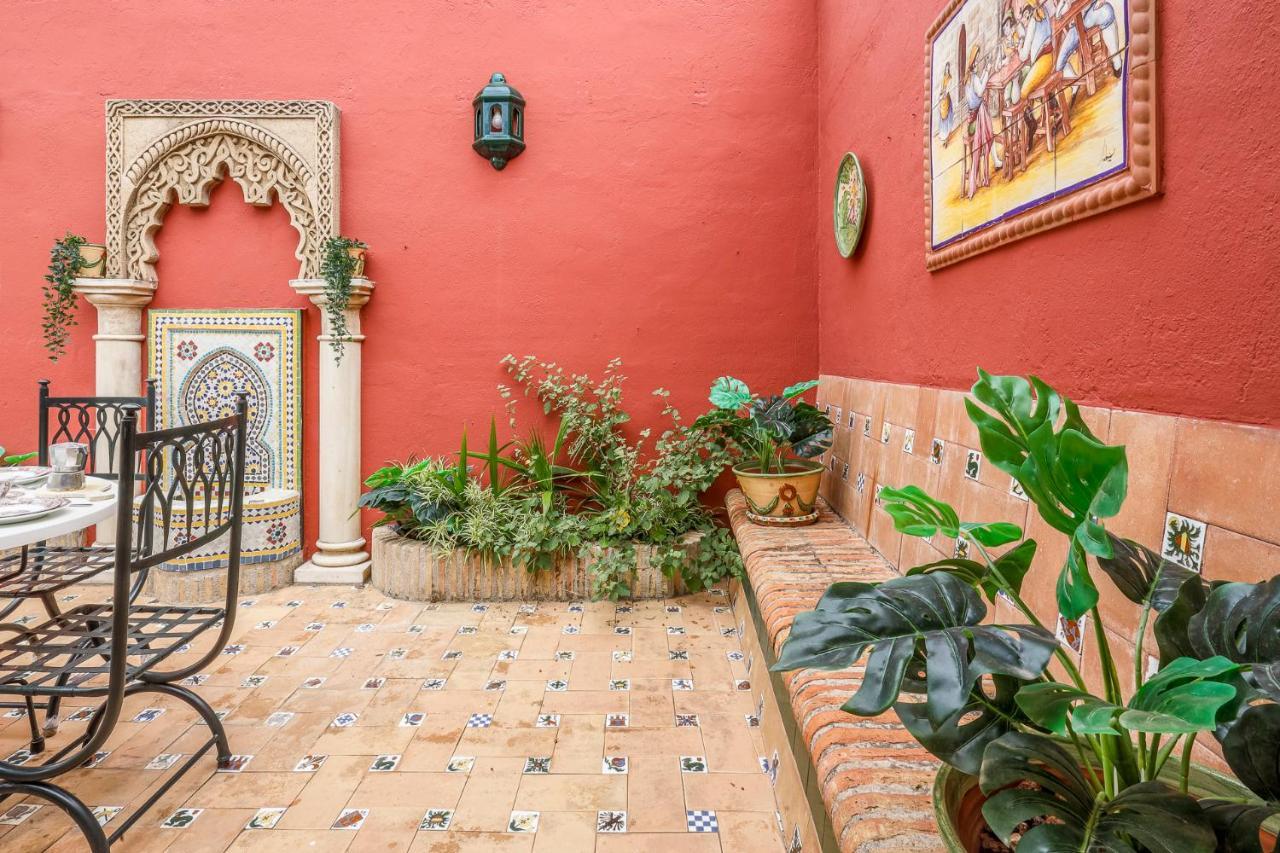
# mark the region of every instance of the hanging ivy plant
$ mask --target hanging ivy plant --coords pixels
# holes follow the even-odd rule
[[[351,254],[350,249],[368,247],[364,242],[347,237],[337,236],[329,239],[324,243],[321,274],[325,281],[326,311],[329,321],[330,344],[334,352],[335,363],[341,363],[344,351],[344,343],[350,336],[346,321],[346,313],[351,297],[351,283],[359,264],[359,259]]]
[[[79,249],[86,243],[85,238],[70,233],[56,241],[50,252],[49,273],[44,276],[46,284],[43,289],[44,306],[43,334],[45,347],[49,352],[50,361],[56,362],[65,353],[71,327],[76,325],[75,313],[77,298],[74,288],[74,281],[85,265]]]

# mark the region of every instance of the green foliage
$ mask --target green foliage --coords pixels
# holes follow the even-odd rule
[[[35,451],[30,453],[7,455],[0,456],[0,468],[5,467],[10,467],[19,465],[34,458],[38,455]],[[0,454],[4,450],[0,447]]]
[[[637,545],[653,546],[651,562],[669,577],[679,576],[693,592],[741,570],[741,559],[732,538],[699,499],[729,463],[728,451],[709,435],[684,423],[661,389],[653,393],[663,402],[662,414],[669,424],[649,448],[647,429],[631,440],[623,429],[632,419],[623,407],[620,361],[611,361],[600,381],[583,374],[568,374],[555,364],[507,356],[502,362],[518,387],[541,404],[542,413],[560,418],[556,434],[550,443],[536,430],[515,441],[502,442],[492,421],[484,451],[470,450],[465,434],[455,459],[441,458],[388,467],[371,475],[360,506],[383,512],[381,523],[393,524],[400,534],[425,541],[441,551],[461,548],[496,562],[507,561],[534,571],[549,569],[571,554],[590,559],[594,595],[614,599],[630,595],[629,579],[636,569]],[[509,406],[511,428],[515,428],[516,391],[503,385],[500,389]]]
[[[54,362],[65,353],[71,327],[76,325],[75,313],[77,298],[74,288],[74,281],[85,265],[79,249],[86,243],[85,238],[70,233],[55,242],[50,252],[49,272],[44,276],[43,298],[44,316],[42,327],[45,347],[49,352],[49,359]]]
[[[1021,593],[1038,546],[1015,525],[994,521],[964,522],[954,508],[914,486],[882,490],[882,506],[902,534],[963,541],[971,554],[910,568],[905,577],[878,584],[835,583],[813,612],[798,615],[776,668],[842,668],[866,656],[864,683],[844,708],[867,717],[893,707],[910,733],[935,756],[966,773],[979,773],[989,799],[983,812],[994,831],[1019,851],[1212,851],[1238,853],[1259,851],[1257,828],[1280,811],[1280,577],[1259,583],[1214,583],[1105,528],[1104,521],[1118,514],[1128,488],[1126,449],[1106,445],[1091,433],[1074,403],[1037,378],[1003,377],[980,372],[967,407],[988,460],[1017,480],[1045,523],[1065,536],[1068,556],[1057,581],[1057,609],[1066,618],[1090,617],[1102,673],[1101,696],[1089,690],[1073,657],[1057,646]],[[1089,558],[1139,610],[1132,690],[1126,699],[1100,611]],[[1194,744],[1201,735],[1216,738],[1231,769],[1257,799],[1199,801],[1186,796]],[[981,598],[1005,597],[1030,624],[987,626]],[[1160,651],[1160,669],[1148,678],[1143,648],[1152,633]],[[1051,654],[1066,677],[1057,679],[1046,670]],[[719,390],[727,403],[736,389],[726,385]],[[1048,822],[1019,829],[1027,820]]]
[[[367,248],[365,243],[351,238],[336,236],[325,240],[322,249],[321,275],[325,281],[325,311],[329,321],[330,345],[334,353],[335,362],[340,363],[344,353],[344,343],[350,336],[345,312],[349,306],[352,291],[351,284],[359,261],[351,255],[349,250],[355,248]]]
[[[756,397],[744,382],[732,377],[722,376],[712,384],[709,399],[716,408],[694,421],[694,428],[711,436],[735,457],[741,457],[762,473],[784,473],[787,458],[812,458],[825,452],[831,445],[833,434],[832,424],[825,414],[799,398],[818,385],[817,380],[809,380],[787,387],[780,396]]]

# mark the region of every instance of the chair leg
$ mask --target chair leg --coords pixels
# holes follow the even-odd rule
[[[89,808],[80,800],[62,788],[48,783],[24,783],[0,782],[0,799],[11,796],[29,796],[44,800],[62,811],[70,817],[84,837],[89,853],[109,853],[110,846],[107,836]]]

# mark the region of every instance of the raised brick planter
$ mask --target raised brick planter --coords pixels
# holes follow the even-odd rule
[[[774,782],[788,844],[798,832],[805,851],[943,851],[932,810],[932,785],[940,763],[915,743],[892,712],[875,719],[858,718],[839,709],[860,685],[862,667],[836,672],[805,670],[763,678],[787,635],[795,614],[813,607],[832,582],[849,580],[880,581],[896,575],[891,565],[823,503],[819,520],[814,526],[792,529],[765,528],[748,522],[744,497],[736,489],[725,499],[748,575],[732,589],[744,649],[757,669],[752,684],[768,685],[759,696],[763,733]]]

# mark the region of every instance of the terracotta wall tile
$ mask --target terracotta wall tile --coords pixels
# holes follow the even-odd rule
[[[977,431],[968,417],[964,404],[966,394],[958,391],[940,390],[937,397],[936,419],[934,429],[936,436],[941,438],[949,444],[961,444],[974,448],[978,447]]]
[[[1238,534],[1220,527],[1209,525],[1205,537],[1202,573],[1207,579],[1255,583],[1263,581],[1280,574],[1280,546],[1271,543]]]
[[[1280,527],[1275,520],[1275,507],[1280,501],[1280,430],[1211,421],[1180,419],[1177,426],[1176,453],[1170,487],[1169,510],[1263,540],[1280,543]]]
[[[917,411],[920,395],[920,386],[892,384],[887,386],[887,394],[885,400],[885,416],[892,424],[909,426],[913,424]]]
[[[1129,467],[1128,495],[1120,514],[1107,522],[1107,528],[1116,534],[1132,539],[1159,551],[1168,501],[1169,481],[1173,466],[1177,421],[1175,417],[1118,410],[1112,413],[1107,443],[1125,445]]]

